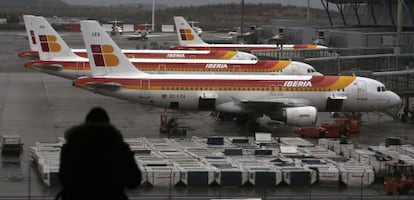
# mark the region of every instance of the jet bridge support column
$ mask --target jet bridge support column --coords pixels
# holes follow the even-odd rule
[[[374,1],[373,3],[374,0],[370,0],[369,4],[368,2],[369,6],[369,7],[373,21],[375,26],[377,26],[377,21],[375,13],[374,5]]]
[[[410,105],[409,99],[410,99],[407,95],[404,99],[404,105],[403,112],[401,117],[401,121],[406,122],[408,122],[409,118],[407,117],[409,117],[409,113],[412,112],[408,109],[410,109],[409,105]]]
[[[332,17],[331,19],[329,8],[329,3],[330,2],[326,1],[326,6],[323,0],[321,0],[322,5],[323,5],[328,16],[329,21],[331,26],[333,26]]]
[[[414,17],[412,7],[413,7],[413,3],[412,2],[411,6],[408,6],[405,0],[403,0],[402,3],[407,12],[408,13],[409,13],[412,23],[413,25],[414,23]]]
[[[343,12],[343,4],[341,3],[336,3],[337,7],[340,12],[344,27],[345,26],[347,26],[347,25]]]
[[[351,4],[353,4],[353,8],[358,24],[358,26],[361,26],[361,23],[360,18],[358,12],[358,3],[355,2]]]
[[[388,0],[382,0],[382,1],[384,8],[387,8],[388,6],[389,15],[391,21],[393,26],[395,27],[396,26],[395,21],[392,14],[392,1]],[[388,2],[388,5],[387,4]]]

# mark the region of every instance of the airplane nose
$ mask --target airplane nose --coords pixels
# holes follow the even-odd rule
[[[401,98],[395,93],[393,92],[390,93],[389,104],[392,108],[393,107],[400,105],[402,102]]]

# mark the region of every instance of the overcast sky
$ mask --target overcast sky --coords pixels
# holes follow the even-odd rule
[[[163,4],[169,6],[175,6],[196,5],[214,4],[221,3],[240,3],[242,0],[154,0],[156,4]],[[79,5],[106,5],[104,6],[116,5],[120,3],[127,3],[148,4],[152,4],[153,0],[62,0],[65,2],[70,4]],[[245,0],[245,3],[280,3],[284,5],[307,6],[308,0]],[[311,7],[322,8],[321,0],[309,0]]]

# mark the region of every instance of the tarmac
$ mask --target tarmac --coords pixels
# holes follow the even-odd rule
[[[121,130],[124,137],[169,137],[169,135],[159,133],[159,123],[160,115],[163,109],[145,106],[96,94],[73,87],[71,80],[40,73],[24,67],[26,60],[17,57],[18,52],[30,49],[24,31],[0,31],[0,134],[20,134],[25,149],[19,159],[19,163],[4,163],[5,157],[0,157],[1,162],[0,173],[0,199],[52,199],[60,188],[50,188],[44,185],[37,171],[36,166],[28,156],[29,147],[39,141],[44,142],[55,142],[69,127],[83,122],[86,113],[94,106],[101,106],[107,110],[114,125]],[[141,187],[126,192],[131,199],[195,199],[236,198],[293,199],[414,199],[414,192],[401,196],[387,196],[383,188],[382,182],[380,181],[368,187],[354,188],[314,185],[309,187],[293,188],[286,186],[280,186],[273,188],[243,187],[169,187],[165,188],[151,187]],[[384,114],[375,112],[363,114],[361,133],[348,139],[357,146],[362,147],[383,143],[386,137],[400,137],[404,144],[414,144],[414,124],[399,122]],[[168,115],[177,117],[181,126],[188,128],[187,136],[207,136],[211,135],[234,136],[253,136],[244,126],[228,121],[215,121],[208,112],[172,112]],[[117,35],[115,39],[119,46],[126,49],[148,47],[154,46],[153,39],[145,42],[139,41],[131,41]],[[269,125],[262,131],[271,132],[273,136],[295,137],[294,127],[279,125]],[[63,33],[61,37],[73,48],[83,48],[83,42],[80,33]],[[176,35],[172,35],[167,38],[156,40],[163,45],[171,45],[176,43]],[[321,113],[318,117],[319,123],[329,120],[329,113]],[[316,143],[316,139],[310,139],[311,142]]]

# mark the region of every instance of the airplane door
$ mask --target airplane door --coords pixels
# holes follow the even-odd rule
[[[237,65],[233,66],[233,73],[239,73],[240,71],[240,65]]]
[[[166,67],[167,68],[165,64],[160,64],[158,67],[158,73],[166,72],[167,71]]]
[[[282,86],[276,86],[272,84],[270,88],[270,95],[275,96],[283,96]]]
[[[149,92],[150,86],[150,80],[146,79],[141,79],[140,82],[140,93],[139,97],[142,98],[149,98],[150,96],[150,90]]]
[[[358,80],[357,83],[357,99],[360,100],[367,100],[367,95],[366,82],[363,80]]]
[[[292,74],[297,74],[298,70],[298,66],[295,64],[291,64]]]
[[[87,75],[85,73],[85,63],[83,62],[76,62],[76,76],[78,77]]]

